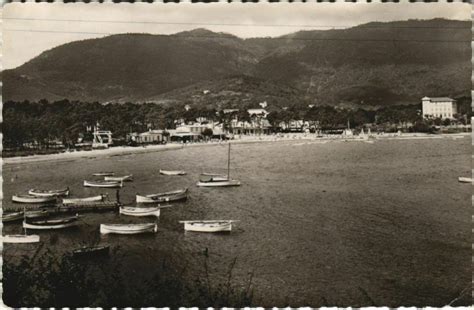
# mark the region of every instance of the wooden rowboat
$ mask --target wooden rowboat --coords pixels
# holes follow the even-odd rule
[[[6,235],[1,237],[1,241],[4,243],[36,243],[40,241],[40,237],[37,235]]]
[[[72,253],[74,257],[78,257],[97,256],[105,256],[109,254],[109,252],[110,246],[106,245],[102,246],[86,246],[73,250]]]
[[[164,170],[160,169],[159,172],[160,174],[164,175],[173,176],[177,176],[186,175],[186,172],[182,170]]]
[[[49,196],[41,197],[30,195],[14,195],[12,196],[12,200],[13,202],[22,203],[42,203],[55,202],[56,200],[56,196]]]
[[[77,215],[69,217],[54,219],[45,220],[37,221],[39,220],[34,221],[30,221],[29,223],[37,225],[42,225],[59,224],[63,224],[77,221],[79,217],[80,216]]]
[[[188,231],[203,232],[226,232],[231,231],[232,227],[233,220],[199,220],[197,221],[180,221],[180,223],[184,223],[184,230]]]
[[[121,214],[132,216],[144,217],[145,216],[152,216],[159,217],[160,215],[160,209],[162,208],[169,207],[171,206],[159,206],[155,207],[120,207],[119,212]]]
[[[100,224],[100,234],[130,234],[151,233],[157,233],[157,223],[145,223],[143,224]]]
[[[133,175],[126,175],[124,176],[106,176],[104,177],[104,181],[113,181],[120,182],[129,181],[133,181]]]
[[[67,189],[57,190],[50,190],[34,189],[30,189],[28,192],[29,195],[31,195],[39,197],[51,197],[68,196],[69,194],[69,188],[65,188]]]
[[[114,174],[114,172],[96,172],[98,173],[94,173],[91,175],[96,176],[113,176]]]
[[[7,222],[11,222],[24,219],[25,217],[28,218],[36,218],[43,217],[49,215],[49,211],[47,210],[37,210],[33,211],[27,211],[25,215],[24,211],[11,213],[3,214],[2,217],[2,222],[6,223]]]
[[[107,195],[99,195],[95,196],[80,198],[64,198],[62,201],[62,203],[66,205],[69,204],[78,204],[86,202],[99,202],[103,201],[105,196]]]
[[[89,187],[108,188],[113,188],[122,187],[123,185],[123,183],[122,182],[112,181],[90,181],[84,180],[84,187]]]
[[[188,190],[186,187],[185,189],[181,189],[179,190],[161,193],[145,195],[141,195],[137,194],[136,197],[136,202],[139,203],[156,203],[167,202],[178,201],[187,199],[187,194]]]
[[[77,222],[75,221],[72,222],[60,224],[48,224],[50,225],[42,224],[40,225],[32,223],[23,222],[23,228],[27,229],[44,230],[51,230],[67,228],[72,227],[77,225]]]
[[[220,181],[214,180],[210,180],[212,181],[198,181],[196,185],[200,187],[222,187],[239,186],[241,185],[240,181],[236,180],[218,180]]]
[[[459,182],[464,183],[472,183],[474,182],[473,178],[465,177],[459,177],[458,180]]]

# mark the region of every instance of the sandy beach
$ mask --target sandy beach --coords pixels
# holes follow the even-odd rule
[[[178,143],[172,143],[156,145],[149,145],[137,147],[123,146],[112,147],[107,149],[99,149],[87,151],[73,151],[54,154],[42,155],[19,156],[1,159],[3,164],[15,164],[36,162],[49,161],[68,161],[80,158],[87,158],[106,157],[145,153],[192,147],[199,147],[216,145],[226,143],[226,141],[211,141],[207,142],[191,143],[186,144]],[[469,133],[446,134],[434,135],[419,133],[389,134],[380,134],[362,137],[358,136],[330,136],[318,137],[314,134],[288,133],[280,135],[241,136],[237,139],[229,140],[233,144],[271,142],[285,142],[298,140],[309,141],[318,141],[322,143],[338,141],[336,142],[364,142],[373,143],[377,140],[405,140],[428,139],[442,139],[446,138],[457,139],[469,136]]]

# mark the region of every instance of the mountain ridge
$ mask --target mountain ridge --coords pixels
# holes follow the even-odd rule
[[[247,99],[255,103],[264,97],[262,91],[271,91],[275,93],[274,100],[281,102],[299,101],[305,103],[336,105],[343,103],[379,106],[407,103],[417,103],[422,96],[459,96],[471,94],[470,43],[471,35],[470,22],[440,19],[388,22],[374,22],[345,29],[305,30],[274,38],[251,38],[243,39],[228,33],[217,33],[203,28],[199,28],[170,35],[138,34],[117,34],[97,39],[89,39],[71,42],[48,50],[15,69],[5,70],[2,74],[4,100],[18,101],[47,99],[51,101],[66,98],[71,100],[107,102],[177,102],[181,104],[188,99],[176,95],[180,92],[187,93],[192,84],[196,87],[223,89],[222,81],[229,79],[229,92],[235,91],[231,87],[243,87],[252,88],[247,77],[253,77],[261,89],[252,91]],[[202,100],[201,105],[217,105],[211,100]],[[230,78],[237,76],[244,82],[240,84]],[[288,87],[295,91],[290,94],[284,90]]]

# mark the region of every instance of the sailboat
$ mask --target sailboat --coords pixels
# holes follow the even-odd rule
[[[222,187],[235,186],[239,186],[241,185],[240,181],[231,179],[230,176],[230,157],[231,145],[229,142],[228,155],[227,175],[226,176],[222,175],[213,175],[211,174],[201,175],[200,179],[197,183],[197,186],[204,187]]]

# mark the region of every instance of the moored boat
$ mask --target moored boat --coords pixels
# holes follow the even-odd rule
[[[459,182],[464,183],[473,183],[474,181],[474,179],[473,178],[465,177],[459,177],[458,180]]]
[[[187,194],[188,190],[186,187],[185,189],[181,189],[179,190],[161,193],[145,195],[141,195],[137,194],[136,197],[136,202],[139,203],[156,203],[167,202],[178,201],[187,199]]]
[[[133,175],[126,175],[124,176],[106,176],[104,177],[104,181],[113,181],[120,182],[129,181],[133,181]]]
[[[184,230],[188,231],[203,232],[227,232],[231,231],[232,227],[232,223],[236,221],[232,220],[197,220],[195,221],[180,221],[180,223],[184,223]]]
[[[49,212],[48,210],[36,210],[34,211],[26,211],[26,215],[23,211],[18,212],[3,214],[2,217],[2,222],[6,223],[7,222],[11,222],[24,219],[25,217],[28,218],[36,218],[48,216]]]
[[[240,181],[230,179],[232,180],[222,180],[216,181],[218,180],[204,181],[198,181],[196,185],[200,187],[222,187],[239,186],[241,185]]]
[[[100,234],[130,234],[151,233],[157,233],[157,223],[145,223],[143,224],[100,224]]]
[[[40,197],[51,197],[68,196],[69,194],[69,186],[68,188],[59,190],[50,190],[34,189],[30,189],[28,192],[29,195]]]
[[[103,245],[101,246],[84,246],[80,248],[73,250],[72,253],[74,257],[98,256],[105,256],[109,254],[110,245]]]
[[[74,216],[74,217],[63,218],[59,219],[55,219],[39,221],[23,221],[23,228],[28,229],[46,230],[50,230],[66,228],[71,227],[77,225],[78,216]]]
[[[119,212],[121,214],[132,216],[144,217],[145,216],[152,216],[159,217],[160,215],[160,209],[164,207],[162,207],[156,206],[158,207],[120,207]]]
[[[207,173],[201,174],[200,178],[196,185],[200,187],[222,187],[239,186],[241,185],[240,181],[231,179],[230,176],[230,164],[231,144],[229,143],[228,153],[227,170],[227,175],[211,174]]]
[[[123,183],[122,182],[112,181],[100,181],[102,180],[96,181],[90,181],[84,180],[84,187],[89,187],[108,188],[113,188],[122,187],[123,185]]]
[[[113,176],[114,174],[114,172],[96,172],[98,173],[94,173],[91,175],[96,176]]]
[[[55,202],[56,200],[56,196],[46,196],[42,197],[30,195],[14,195],[12,196],[12,200],[13,202],[22,203],[42,203]]]
[[[228,180],[228,176],[223,174],[217,174],[205,173],[201,173],[200,178],[200,182],[220,181],[226,181]]]
[[[99,202],[104,200],[105,195],[101,195],[103,194],[95,196],[80,198],[64,198],[62,201],[63,204],[78,204],[86,202]]]
[[[173,176],[177,176],[186,175],[186,172],[182,170],[164,170],[160,169],[159,172],[160,174],[164,175]]]
[[[1,237],[1,241],[4,243],[36,243],[40,241],[40,236],[38,235],[6,235]]]

